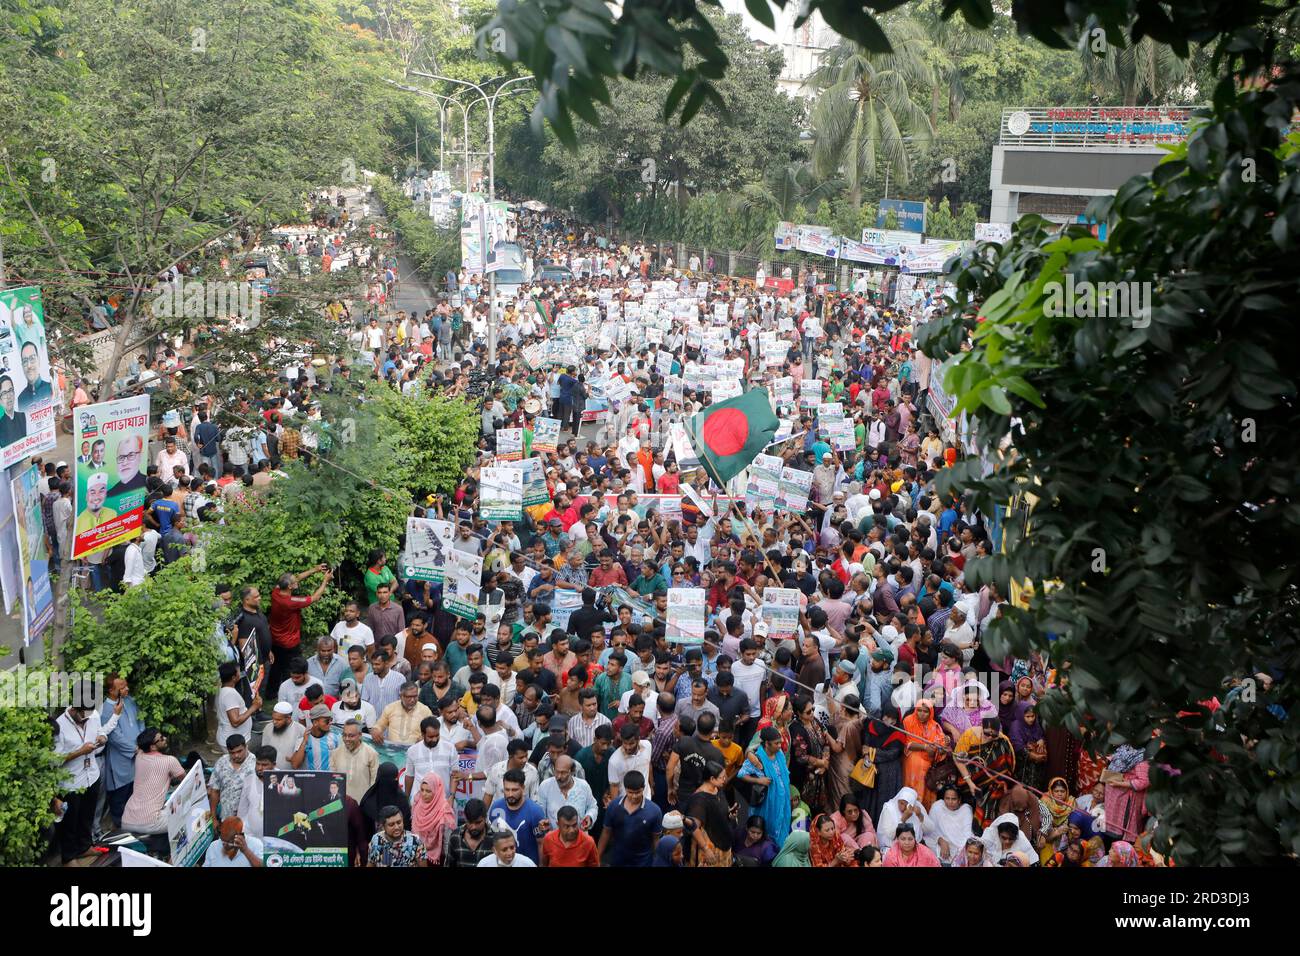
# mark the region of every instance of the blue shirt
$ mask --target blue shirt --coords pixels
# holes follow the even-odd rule
[[[689,672],[680,675],[674,688],[674,696],[678,701],[689,698],[692,684],[694,679]],[[714,679],[702,670],[701,677],[707,682],[709,690],[712,690],[714,686]],[[713,666],[716,671],[716,658]]]
[[[135,772],[136,740],[146,727],[139,720],[137,703],[128,695],[123,700],[123,710],[113,731],[108,735],[105,753],[104,787],[108,790],[115,790],[133,783]],[[116,702],[105,698],[100,714],[101,724],[106,722],[112,717]]]
[[[171,529],[173,518],[180,513],[180,507],[174,502],[168,499],[158,499],[153,502],[151,509],[160,526],[160,535],[166,535]]]
[[[625,797],[620,797],[608,806],[604,825],[611,835],[609,849],[611,854],[610,865],[618,867],[642,867],[652,865],[654,838],[662,833],[662,811],[651,801],[644,798],[641,806],[633,813],[629,813],[624,806]]]
[[[505,799],[501,798],[493,802],[488,815],[489,826],[495,826],[500,819],[514,832],[517,842],[518,852],[529,858],[535,863],[539,862],[539,847],[536,829],[546,817],[545,811],[537,802],[526,798],[518,810],[510,810],[506,804]]]

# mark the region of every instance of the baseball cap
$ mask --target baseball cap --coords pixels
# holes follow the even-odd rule
[[[769,633],[769,626],[766,622],[761,621],[754,623],[753,632],[756,637],[766,637]]]

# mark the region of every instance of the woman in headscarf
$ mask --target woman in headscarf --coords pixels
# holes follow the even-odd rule
[[[901,824],[896,828],[895,837],[883,860],[883,867],[939,867],[940,863],[932,851],[924,843],[920,842],[912,824]]]
[[[878,844],[883,852],[887,850],[892,842],[896,830],[900,825],[909,823],[914,825],[914,831],[923,839],[931,835],[932,831],[927,812],[921,804],[917,793],[914,789],[905,787],[899,790],[882,810],[876,825]]]
[[[989,699],[988,690],[979,681],[967,681],[956,693],[949,695],[949,702],[940,715],[940,721],[951,739],[958,740],[968,730],[979,727],[982,720],[987,717],[996,717],[998,710]]]
[[[780,749],[780,733],[773,727],[768,727],[759,732],[760,744],[756,750],[748,755],[742,765],[739,775],[750,779],[752,783],[767,786],[767,792],[761,804],[753,808],[764,819],[768,834],[772,840],[783,844],[791,829],[791,806],[790,781],[784,753]]]
[[[862,810],[858,798],[849,793],[840,798],[839,809],[830,815],[842,840],[855,852],[877,844],[877,836],[871,820]]]
[[[952,865],[956,867],[992,867],[996,865],[981,838],[972,836],[965,841],[964,847],[958,850]]]
[[[874,819],[878,819],[890,795],[897,793],[903,786],[902,759],[907,738],[899,729],[898,711],[890,701],[884,700],[881,706],[882,714],[881,719],[867,721],[864,744],[873,750],[873,761],[876,768],[876,777],[873,788],[863,789],[860,795],[862,809]]]
[[[364,795],[360,803],[361,810],[370,828],[370,836],[383,825],[380,816],[381,810],[389,806],[396,806],[402,813],[405,825],[409,832],[411,825],[411,808],[408,798],[397,782],[399,773],[398,767],[389,761],[379,764],[375,782]]]
[[[1024,708],[1016,722],[1011,725],[1008,735],[1016,756],[1016,776],[1023,784],[1036,790],[1042,789],[1046,774],[1048,754],[1043,728],[1038,720],[1036,705],[1030,705]]]
[[[1019,783],[1013,783],[1007,793],[999,802],[997,809],[999,814],[1012,813],[1016,815],[1020,829],[1037,853],[1043,842],[1042,835],[1047,822],[1048,816],[1039,799]]]
[[[917,791],[925,808],[929,810],[938,795],[926,787],[926,777],[941,749],[949,744],[941,725],[933,716],[934,707],[930,701],[923,698],[917,701],[914,711],[903,720],[903,728],[907,735],[903,768],[903,781],[905,785]]]
[[[1010,853],[1026,853],[1036,861],[1039,855],[1021,829],[1019,820],[1015,813],[1007,812],[995,819],[990,826],[986,828],[981,838],[985,845],[995,864],[999,864]]]
[[[974,836],[972,825],[973,813],[970,806],[962,802],[959,790],[955,787],[946,787],[941,795],[928,809],[931,831],[925,842],[943,865],[961,865],[957,862],[967,841]]]
[[[1040,802],[1043,825],[1044,845],[1042,851],[1043,862],[1054,853],[1061,851],[1070,840],[1080,838],[1070,833],[1070,821],[1075,809],[1065,780],[1059,776],[1050,780]],[[1089,832],[1091,818],[1084,812],[1082,815],[1089,819]]]
[[[1027,674],[1017,679],[1015,683],[1015,705],[1020,709],[1038,703],[1033,678]]]
[[[1107,832],[1130,844],[1138,838],[1143,831],[1147,814],[1145,804],[1145,792],[1149,785],[1149,765],[1143,750],[1125,744],[1118,748],[1110,760],[1102,779],[1105,785],[1105,823]]]
[[[1086,856],[1083,843],[1079,841],[1068,841],[1061,850],[1042,860],[1042,865],[1046,867],[1059,868],[1082,868],[1090,866]]]
[[[429,866],[437,866],[441,861],[446,838],[456,827],[456,814],[446,794],[441,777],[436,773],[426,773],[420,781],[419,790],[411,807],[412,831],[423,841]]]
[[[1001,732],[1000,723],[996,717],[984,718],[980,726],[966,731],[959,739],[954,749],[956,761],[964,783],[972,797],[975,822],[979,828],[986,827],[996,814],[998,806],[1014,781],[1015,756],[1008,738]]]
[[[1135,868],[1139,866],[1139,857],[1131,843],[1122,840],[1112,843],[1104,865],[1114,868]]]
[[[1018,705],[1016,698],[1016,685],[1011,679],[1001,681],[999,688],[998,715],[1004,727],[1010,727],[1017,720],[1026,705]]]
[[[733,859],[741,861],[740,865],[769,866],[778,853],[776,845],[767,836],[765,822],[761,816],[753,814],[748,819],[744,827],[736,826],[733,838]]]
[[[790,789],[791,799],[791,829],[807,832],[809,828],[811,817],[811,811],[807,804],[802,800],[802,796],[798,788],[792,785]]]
[[[775,728],[779,735],[779,748],[782,753],[788,756],[790,749],[790,724],[794,717],[794,711],[789,695],[782,693],[771,696],[763,705],[762,716],[757,726],[759,732],[769,727]],[[756,749],[760,734],[756,733],[749,746],[750,753]]]
[[[821,868],[834,867],[855,867],[859,865],[852,848],[847,845],[840,836],[832,819],[824,814],[819,814],[813,821],[810,833],[810,856],[812,866]]]
[[[811,866],[810,857],[810,834],[804,830],[796,830],[790,833],[773,863],[774,868],[787,868],[807,867]]]
[[[655,849],[655,854],[652,867],[683,867],[683,862],[680,841],[677,836],[665,835],[659,841]]]
[[[849,775],[863,752],[864,719],[859,713],[860,701],[856,694],[847,694],[841,702],[829,697],[831,724],[840,747],[832,753],[830,768],[826,776],[826,794],[827,806],[838,806],[843,796],[853,790]]]
[[[812,697],[801,696],[795,698],[794,705],[795,720],[791,722],[789,758],[791,783],[799,787],[804,800],[815,812],[824,809],[825,777],[830,765],[831,751],[829,739],[817,718]]]

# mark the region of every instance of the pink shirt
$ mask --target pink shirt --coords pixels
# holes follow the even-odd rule
[[[124,829],[129,829],[133,826],[147,827],[156,823],[163,809],[166,795],[172,779],[184,776],[183,767],[174,756],[153,752],[137,755],[133,791],[124,809],[122,819]]]

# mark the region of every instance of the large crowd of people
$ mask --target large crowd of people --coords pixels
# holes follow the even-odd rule
[[[922,279],[905,292],[876,281],[837,291],[804,266],[745,279],[715,273],[695,255],[682,262],[553,213],[520,211],[517,232],[533,278],[493,308],[485,276],[461,270],[423,313],[396,311],[397,262],[380,257],[363,303],[332,313],[350,338],[328,374],[371,375],[407,395],[466,395],[482,423],[478,454],[454,489],[412,504],[412,516],[452,522],[455,549],[483,559],[474,615],[460,617],[443,584],[409,578],[398,555],[373,553],[360,590],[329,634],[303,634],[302,612],[326,587],[328,568],[288,569],[264,597],[254,581],[222,587],[230,612],[217,694],[217,760],[209,779],[217,865],[261,865],[263,776],[290,769],[343,772],[351,866],[815,866],[1138,866],[1163,862],[1150,848],[1146,754],[1128,746],[1099,756],[1074,733],[1041,724],[1036,704],[1062,677],[1048,660],[990,658],[982,640],[1009,600],[996,584],[968,585],[963,570],[996,549],[993,519],[935,491],[935,476],[958,459],[957,435],[926,404],[931,364],[915,347],[915,330],[938,305],[939,283]],[[272,482],[280,458],[317,453],[329,427],[287,428],[293,410],[310,419],[327,372],[305,366],[298,380],[269,383],[256,430],[214,435],[200,414],[158,465],[200,475],[151,506],[163,546],[225,503]],[[126,681],[101,713],[68,709],[59,733],[74,761],[101,735],[111,754],[102,788],[114,825],[156,829],[167,786],[182,771],[157,732],[132,722]],[[720,398],[766,388],[783,428],[766,450],[807,494],[773,498],[753,485],[712,483],[679,426]],[[522,429],[522,458],[539,460],[546,493],[509,521],[482,516],[482,469],[498,463],[498,441],[507,429]],[[702,595],[703,638],[683,639],[667,620],[674,588]],[[249,687],[234,648],[252,633],[268,673],[260,688]],[[66,859],[93,821],[79,808],[63,846]],[[796,595],[789,615],[773,615],[770,588]]]

